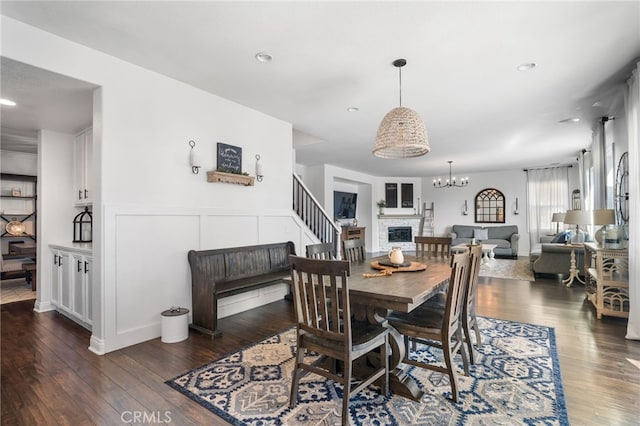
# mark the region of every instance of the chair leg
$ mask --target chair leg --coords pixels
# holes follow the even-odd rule
[[[383,381],[382,392],[386,397],[389,393],[389,366],[388,339],[388,335],[385,339],[385,343],[381,347],[380,353],[382,366],[385,370],[385,373],[383,377]]]
[[[289,406],[293,408],[297,404],[298,387],[301,374],[301,370],[299,366],[302,362],[304,358],[304,350],[297,346],[296,355],[296,361],[292,378],[290,398]]]
[[[352,362],[350,361],[344,363],[344,370],[343,374],[344,382],[343,387],[344,389],[343,394],[342,417],[342,424],[345,425],[349,424],[349,405],[351,386],[352,366]]]
[[[474,317],[472,328],[474,329],[476,337],[476,346],[479,347],[481,346],[481,336],[479,328],[477,324],[477,322]]]
[[[470,376],[469,367],[469,356],[467,353],[467,349],[465,345],[464,337],[465,337],[461,326],[456,333],[456,338],[459,343],[459,349],[462,358],[464,371],[466,376]]]
[[[455,368],[453,364],[453,355],[451,351],[451,346],[449,341],[445,341],[442,348],[443,352],[448,375],[449,377],[452,396],[453,401],[457,403],[458,401],[457,380]]]
[[[471,336],[469,322],[465,321],[463,326],[464,330],[464,344],[466,344],[469,355],[469,359],[471,364],[475,364],[473,346],[471,340]]]

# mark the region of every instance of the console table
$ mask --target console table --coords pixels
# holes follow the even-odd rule
[[[597,319],[601,319],[603,315],[628,318],[629,310],[629,266],[627,249],[606,249],[594,243],[584,243],[585,255],[584,267],[586,299],[590,301],[596,309]]]

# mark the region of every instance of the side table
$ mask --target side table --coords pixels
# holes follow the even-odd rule
[[[571,247],[570,260],[569,277],[562,281],[567,287],[570,287],[574,279],[576,279],[583,284],[586,283],[579,276],[577,265],[576,263],[575,248],[583,247],[583,244],[568,244],[569,247]]]

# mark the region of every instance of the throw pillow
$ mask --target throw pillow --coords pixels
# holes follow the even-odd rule
[[[564,243],[565,241],[566,240],[570,238],[568,232],[564,231],[565,232],[561,232],[554,237],[551,242],[552,243]]]
[[[488,240],[488,229],[486,229],[474,228],[474,238],[475,238],[480,241],[484,240]]]

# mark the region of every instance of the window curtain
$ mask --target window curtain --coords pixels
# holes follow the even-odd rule
[[[640,224],[634,216],[640,208],[640,201],[637,197],[640,193],[639,177],[640,169],[640,86],[639,82],[640,62],[638,62],[635,69],[627,82],[627,90],[625,94],[625,111],[627,123],[628,137],[629,181],[629,252],[629,276],[630,310],[626,338],[640,340],[640,271],[637,260],[640,259]]]
[[[592,205],[596,208],[606,208],[606,191],[605,144],[605,122],[602,120],[598,120],[598,122],[594,125],[591,149],[593,167],[593,201]]]
[[[540,236],[551,232],[555,229],[555,225],[551,221],[553,213],[560,212],[566,212],[569,208],[569,190],[568,167],[564,167],[533,169],[527,170],[527,194],[528,224],[530,240],[532,246],[540,241]]]

